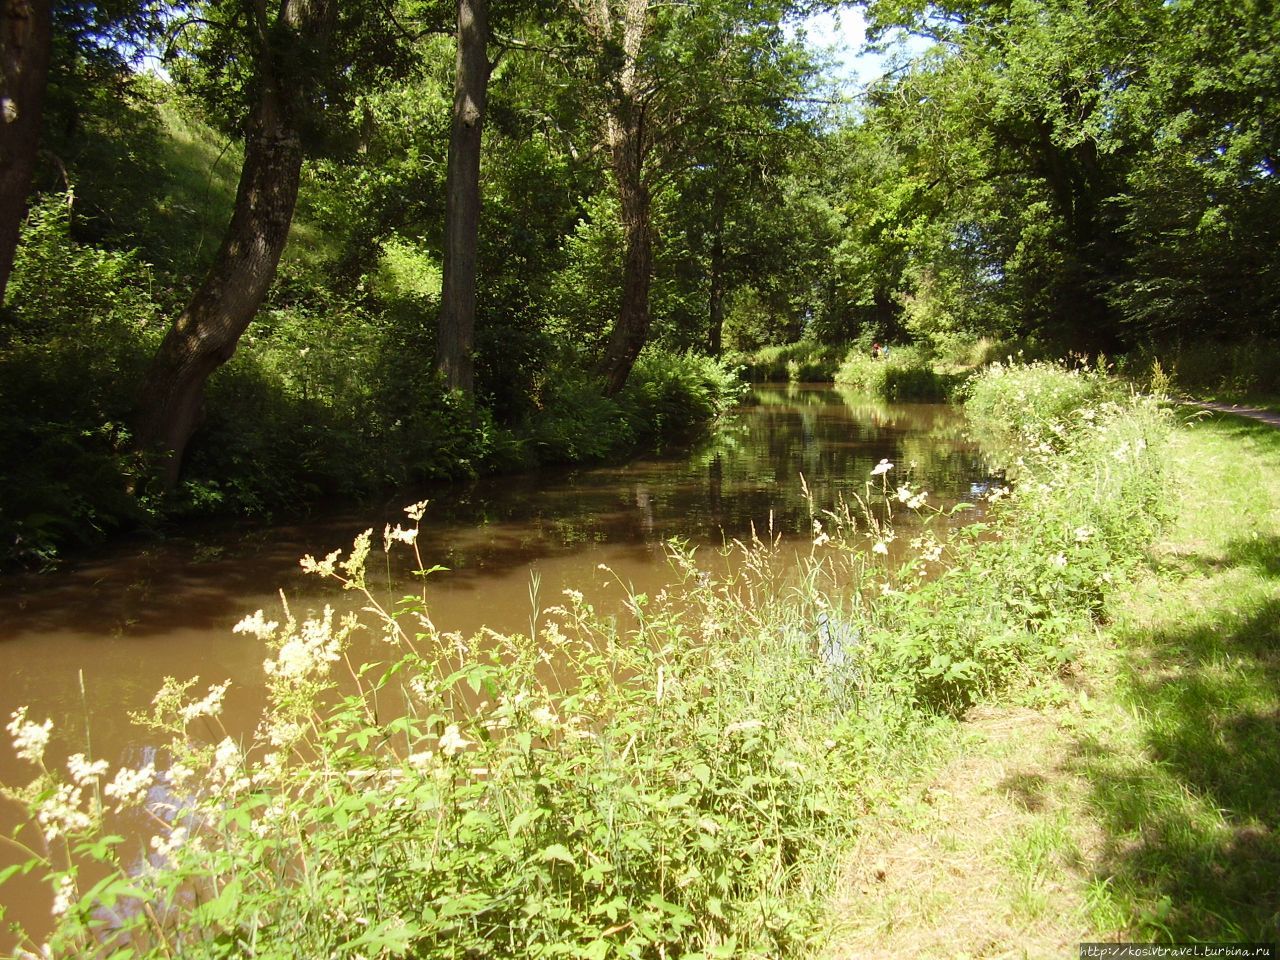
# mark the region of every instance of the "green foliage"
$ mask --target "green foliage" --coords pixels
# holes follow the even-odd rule
[[[355,591],[369,627],[387,640],[394,662],[359,666],[340,682],[332,673],[360,621],[326,611],[300,622],[286,606],[270,619],[260,610],[235,627],[267,643],[264,713],[252,736],[213,743],[188,731],[220,713],[225,685],[192,695],[193,682],[167,681],[142,722],[165,741],[166,770],[110,770],[73,758],[66,773],[43,759],[50,730],[20,711],[8,726],[22,758],[38,766],[33,781],[7,793],[24,804],[50,845],[24,868],[43,872],[55,894],[52,953],[81,955],[128,945],[134,956],[335,955],[454,957],[460,952],[503,957],[808,956],[837,859],[867,803],[866,781],[909,759],[934,713],[953,713],[1019,676],[1062,666],[1107,592],[1135,562],[1159,524],[1166,479],[1160,467],[1170,423],[1154,401],[1138,398],[1076,410],[1060,449],[1024,449],[1017,491],[993,490],[986,522],[954,536],[951,512],[929,511],[925,494],[878,466],[855,504],[815,512],[813,551],[788,573],[778,544],[737,544],[714,574],[676,544],[670,553],[681,583],[658,598],[629,594],[627,628],[598,615],[581,593],[567,589],[564,603],[531,609],[530,635],[442,635],[433,625],[423,596],[369,585],[372,530],[357,537],[349,557],[304,558],[303,568]],[[111,813],[164,810],[132,839],[107,833]],[[426,568],[418,527],[385,530],[384,550],[411,549],[414,569]],[[648,381],[659,385],[695,363],[688,358],[648,357]],[[916,536],[895,570],[881,557],[907,528]],[[896,509],[923,513],[923,525],[894,527]],[[151,831],[146,869],[135,870],[137,845]],[[1055,373],[1037,367],[1022,372],[1023,382]],[[406,508],[416,525],[426,504]],[[1007,429],[1028,418],[1012,410]]]
[[[135,467],[128,449],[132,387],[158,341],[161,325],[158,308],[150,297],[151,274],[135,256],[101,251],[75,242],[68,233],[69,211],[63,198],[52,197],[32,209],[9,283],[7,316],[0,330],[0,458],[5,465],[0,477],[0,558],[40,564],[53,560],[61,546],[94,542],[106,531],[141,517],[141,510],[125,492]]]
[[[541,408],[520,432],[528,436],[534,462],[581,462],[601,459],[640,449],[653,449],[666,443],[686,441],[741,398],[744,387],[730,367],[714,359],[690,353],[676,354],[651,346],[643,350],[624,389],[614,398],[603,397],[598,380],[567,366],[548,377],[543,387]]]
[[[741,367],[743,378],[750,382],[832,382],[841,356],[840,348],[808,341],[799,341],[784,345],[763,347],[749,354],[732,354],[726,359]]]
[[[995,363],[968,384],[965,412],[979,429],[1032,448],[1044,446],[1060,449],[1067,443],[1073,429],[1071,419],[1085,411],[1095,411],[1101,404],[1117,402],[1123,398],[1123,387],[1100,367],[1077,366],[1073,367],[1039,361],[1029,364]]]
[[[959,556],[941,575],[913,589],[892,593],[875,610],[881,675],[913,703],[957,712],[1019,675],[1058,669],[1076,654],[1081,632],[1090,630],[1089,618],[1098,614],[1108,591],[1138,564],[1167,514],[1166,446],[1171,430],[1170,417],[1154,398],[1124,396],[1102,373],[1074,371],[1040,364],[1018,368],[994,367],[973,381],[971,403],[985,425],[1019,439],[1016,458],[1008,464],[1015,478],[1013,490],[998,486],[987,495],[995,521],[972,523],[951,547]],[[1044,404],[1052,406],[1060,419],[1043,421]]]
[[[1179,346],[1139,351],[1127,359],[1140,375],[1158,368],[1175,389],[1198,396],[1208,395],[1233,400],[1273,397],[1280,392],[1280,343],[1260,338],[1243,342],[1227,343],[1214,342],[1188,343]]]
[[[835,382],[887,400],[941,400],[949,398],[962,380],[959,375],[942,373],[936,370],[932,358],[919,346],[890,346],[887,356],[873,357],[870,352],[856,347],[848,352],[835,375]]]

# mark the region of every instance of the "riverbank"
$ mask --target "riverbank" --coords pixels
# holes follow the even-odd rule
[[[69,374],[59,368],[50,374],[15,347],[0,358],[0,373],[23,370],[22,376],[0,377],[0,570],[49,569],[70,557],[132,532],[172,528],[189,522],[304,516],[309,507],[324,502],[358,504],[386,496],[391,491],[468,481],[540,468],[600,463],[690,443],[738,401],[745,390],[733,370],[711,358],[650,348],[642,353],[625,388],[614,397],[604,397],[600,382],[570,361],[546,370],[535,399],[502,423],[485,402],[447,393],[432,374],[402,383],[382,384],[380,393],[356,376],[335,397],[323,392],[296,396],[275,387],[268,368],[245,360],[230,365],[211,385],[208,415],[193,440],[177,489],[165,492],[146,486],[147,467],[131,450],[126,429],[133,398],[114,374]],[[33,402],[38,407],[76,393],[67,381],[45,382],[56,373],[79,378],[94,410],[32,416]],[[118,422],[111,432],[89,426],[99,408],[106,406]],[[108,380],[112,393],[109,404],[97,396]]]
[[[639,956],[663,951],[706,956],[810,956],[844,852],[871,827],[883,802],[948,751],[956,718],[977,705],[1070,669],[1107,598],[1140,561],[1165,501],[1167,419],[1154,402],[1128,396],[1104,376],[1041,366],[986,377],[987,409],[1029,414],[992,423],[1016,445],[1017,486],[987,491],[987,522],[960,526],[887,458],[842,503],[813,503],[812,551],[796,570],[782,571],[769,528],[731,547],[732,561],[721,574],[684,549],[672,556],[684,582],[655,596],[629,594],[627,618],[600,617],[591,593],[621,588],[608,574],[550,607],[532,599],[529,633],[466,638],[438,631],[422,598],[389,603],[370,594],[366,633],[388,637],[393,666],[356,669],[342,689],[354,691],[336,712],[328,708],[352,626],[325,615],[297,623],[285,611],[260,613],[241,624],[268,644],[268,710],[252,736],[218,739],[221,693],[173,686],[157,703],[153,724],[168,746],[155,767],[114,772],[42,772],[26,793],[51,852],[35,865],[57,892],[55,954],[81,952],[102,938],[129,937],[138,950],[200,956],[287,943],[296,951],[450,956],[465,948],[492,955]],[[152,867],[138,875],[132,846],[97,842],[104,825],[91,797],[106,782],[114,805],[170,804],[148,845]],[[312,570],[361,593],[371,550],[411,550],[420,568],[433,560],[412,528],[386,530],[384,544],[358,538],[351,555],[311,561]],[[1071,398],[1061,417],[1041,422],[1024,393],[1035,383],[1043,396]],[[14,721],[13,732],[34,759],[41,754],[40,717]],[[95,930],[96,903],[113,896],[153,907],[125,909]],[[924,527],[894,523],[905,510],[924,516]],[[93,890],[80,878],[103,869],[109,879]]]
[[[845,866],[821,955],[846,960],[897,955],[921,957],[1067,956],[1083,941],[1276,941],[1280,907],[1273,878],[1280,874],[1280,749],[1276,721],[1280,707],[1280,429],[1234,417],[1184,410],[1167,455],[1176,466],[1171,519],[1132,585],[1111,595],[1071,670],[1045,676],[970,714],[929,766],[874,817]]]

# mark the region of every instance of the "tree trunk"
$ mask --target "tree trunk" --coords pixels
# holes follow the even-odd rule
[[[483,125],[491,63],[487,59],[488,29],[487,0],[458,0],[457,51],[454,100],[446,186],[446,227],[441,302],[437,334],[437,369],[443,374],[447,387],[470,395],[474,385],[473,353],[476,303],[478,229],[481,206],[480,167]]]
[[[295,113],[284,105],[282,93],[267,82],[252,115],[235,206],[224,240],[204,281],[167,334],[144,381],[137,423],[137,439],[142,450],[169,456],[160,472],[166,490],[176,483],[184,450],[202,415],[204,384],[212,373],[233,356],[239,339],[253,318],[271,285],[288,236],[299,188],[302,154]]]
[[[41,126],[41,116],[48,74],[51,40],[51,13],[49,0],[4,0],[0,28],[0,303],[3,298],[13,263],[35,165]]]
[[[650,324],[650,289],[654,262],[650,193],[643,179],[642,134],[638,123],[616,124],[611,151],[611,163],[619,191],[622,222],[625,240],[621,301],[618,316],[598,370],[604,378],[606,396],[613,396],[622,389],[647,338]]]
[[[714,221],[710,265],[709,288],[709,328],[708,343],[709,351],[713,357],[719,357],[722,352],[722,346],[724,315],[724,220],[722,207],[718,203]]]

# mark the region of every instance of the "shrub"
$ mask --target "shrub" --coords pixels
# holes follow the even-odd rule
[[[623,390],[615,398],[604,397],[599,380],[568,364],[547,378],[543,389],[542,408],[522,429],[529,437],[536,462],[585,462],[623,454],[639,448],[653,449],[665,443],[683,441],[715,419],[741,398],[744,387],[731,368],[722,362],[692,353],[673,353],[651,345],[642,351]]]
[[[937,578],[915,589],[892,594],[876,609],[881,673],[913,703],[957,712],[1018,674],[1056,669],[1074,656],[1076,638],[1100,609],[1105,595],[1140,559],[1166,514],[1168,480],[1163,467],[1171,420],[1156,398],[1124,396],[1119,385],[1098,371],[1075,370],[1039,363],[1018,367],[992,367],[971,384],[971,399],[986,426],[1005,437],[1016,436],[1016,488],[995,487],[988,499],[1005,501],[996,511],[996,523],[971,525],[962,535],[956,561]]]
[[[1118,401],[1124,397],[1122,385],[1099,368],[1069,367],[1045,362],[1036,362],[1029,364],[994,364],[967,385],[966,414],[977,427],[1004,440],[1016,440],[1019,444],[1034,448],[1046,444],[1061,450],[1068,437],[1074,412],[1094,410],[1102,403]]]
[[[874,358],[868,353],[855,348],[848,353],[835,374],[835,382],[887,400],[942,400],[948,398],[963,378],[959,375],[941,373],[935,370],[929,358],[921,348],[913,346],[891,347],[888,357]]]
[[[742,377],[749,382],[832,382],[841,354],[840,348],[807,341],[800,341],[792,344],[764,347],[750,354],[733,355],[730,359],[733,364],[742,367]]]
[[[68,233],[68,207],[59,197],[35,205],[25,225],[7,290],[8,316],[0,334],[0,474],[0,563],[48,564],[67,546],[90,544],[115,527],[138,522],[145,514],[125,492],[136,466],[129,452],[128,415],[133,402],[133,390],[163,330],[158,307],[150,295],[151,279],[148,267],[131,254],[105,252],[73,242]]]

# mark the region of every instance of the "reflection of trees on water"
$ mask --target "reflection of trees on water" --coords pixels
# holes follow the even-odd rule
[[[780,532],[805,533],[809,526],[809,509],[799,481],[803,474],[819,510],[864,492],[871,468],[883,458],[895,462],[889,488],[908,479],[929,490],[935,502],[967,497],[971,483],[986,476],[975,448],[965,438],[963,420],[956,409],[936,404],[889,404],[830,388],[792,385],[755,389],[749,402],[684,457],[639,460],[622,466],[576,471],[550,483],[544,478],[531,478],[527,486],[510,480],[493,488],[474,505],[492,526],[495,551],[516,530],[525,549],[561,552],[594,542],[655,544],[674,536],[718,544],[722,535],[743,536],[771,515]],[[465,527],[469,504],[456,504],[450,526]],[[476,551],[474,539],[457,551]],[[455,557],[456,566],[467,566],[467,559]]]

